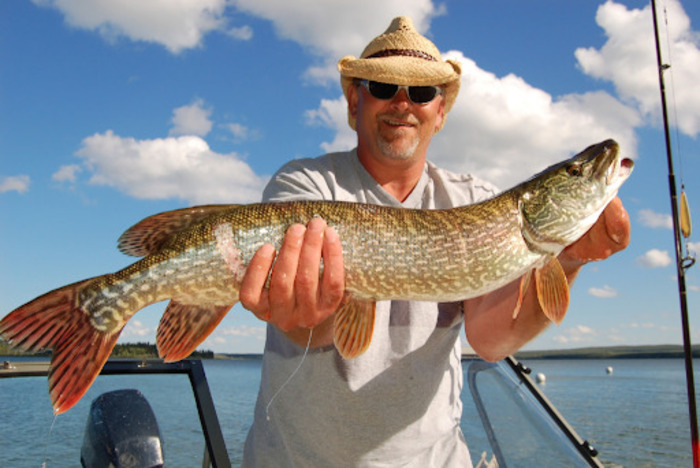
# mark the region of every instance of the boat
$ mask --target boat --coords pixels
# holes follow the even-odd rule
[[[467,438],[474,466],[478,468],[529,466],[535,461],[541,467],[579,466],[602,467],[597,450],[587,441],[581,438],[547,398],[530,376],[531,370],[511,356],[497,363],[490,363],[477,358],[462,358],[465,378],[466,406],[472,403],[478,418],[473,418]],[[180,466],[177,460],[169,460],[162,449],[170,434],[161,430],[157,422],[161,419],[138,389],[119,389],[103,393],[93,399],[86,414],[80,415],[85,421],[85,432],[76,441],[82,440],[82,447],[75,447],[75,465],[86,467],[147,467]],[[200,431],[205,441],[201,467],[231,467],[232,463],[202,361],[195,358],[169,364],[154,359],[108,360],[97,380],[109,375],[186,375],[190,384],[191,397],[197,409],[200,427],[192,430]],[[0,372],[0,379],[19,378],[37,378],[37,385],[45,385],[49,361],[18,361],[6,361]],[[80,410],[77,406],[71,412]]]

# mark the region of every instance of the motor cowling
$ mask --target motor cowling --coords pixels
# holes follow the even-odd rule
[[[102,468],[106,467],[125,468],[158,468],[163,466],[164,459],[159,428],[151,406],[140,391],[132,389],[124,389],[105,393],[97,397],[92,403],[86,426],[83,444],[81,451],[81,463],[84,468]]]

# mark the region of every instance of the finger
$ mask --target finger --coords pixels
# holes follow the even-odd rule
[[[616,197],[606,208],[597,221],[583,237],[566,249],[566,254],[571,258],[583,263],[602,260],[623,249],[628,245],[630,237],[629,217],[620,200]]]
[[[296,312],[299,326],[309,327],[316,324],[316,313],[322,250],[324,242],[324,233],[327,224],[322,218],[314,218],[308,223],[300,253],[295,282]]]
[[[265,244],[255,253],[251,261],[241,282],[239,293],[239,300],[244,307],[253,313],[262,320],[269,320],[269,314],[268,291],[264,288],[274,260],[275,250],[273,246],[269,244]]]
[[[294,224],[288,228],[279,251],[277,258],[272,269],[269,288],[269,301],[271,317],[271,321],[286,331],[288,327],[287,323],[295,306],[294,283],[298,266],[300,253],[306,227],[299,224]]]
[[[319,308],[324,311],[326,316],[335,311],[343,298],[345,286],[344,267],[342,245],[335,229],[329,226],[325,231],[324,235],[323,254],[324,267],[320,290],[319,301]]]

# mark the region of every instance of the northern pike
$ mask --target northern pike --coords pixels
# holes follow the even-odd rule
[[[443,302],[463,300],[485,294],[520,278],[521,292],[514,315],[534,270],[536,293],[546,316],[560,324],[569,303],[568,283],[556,256],[590,228],[633,170],[633,161],[620,157],[617,143],[609,140],[592,146],[577,155],[488,200],[476,204],[444,210],[416,210],[346,202],[319,201],[199,206],[157,214],[132,226],[119,239],[119,249],[126,254],[143,258],[121,270],[75,283],[49,292],[14,310],[0,321],[0,335],[13,346],[29,351],[53,350],[49,376],[49,390],[55,414],[68,410],[84,395],[106,362],[125,324],[138,311],[149,304],[170,299],[160,322],[156,337],[159,354],[165,361],[176,361],[187,357],[208,336],[238,300],[238,290],[252,256],[264,243],[279,246],[288,226],[320,217],[335,228],[341,240],[345,271],[345,298],[334,315],[334,343],[343,358],[359,356],[371,343],[376,301],[393,299]]]

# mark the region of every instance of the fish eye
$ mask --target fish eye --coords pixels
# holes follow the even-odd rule
[[[566,171],[570,176],[577,177],[582,175],[582,173],[581,166],[577,164],[572,164],[566,167]]]

